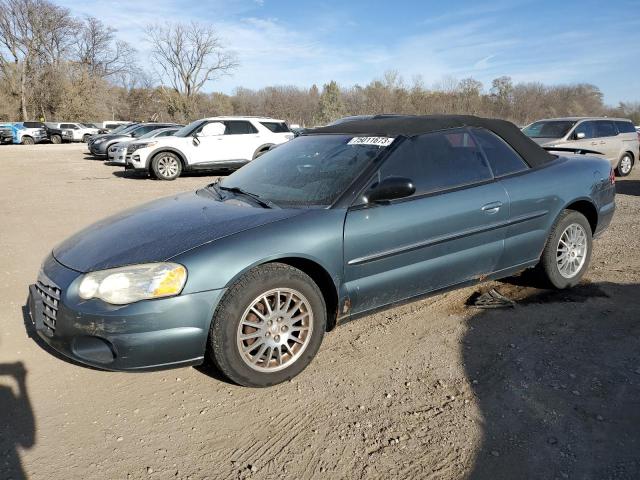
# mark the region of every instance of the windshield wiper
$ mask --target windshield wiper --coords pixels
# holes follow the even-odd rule
[[[239,187],[227,187],[217,184],[214,185],[219,189],[246,196],[252,199],[257,203],[266,208],[280,208],[279,206],[269,200],[263,199],[257,194],[246,191]]]

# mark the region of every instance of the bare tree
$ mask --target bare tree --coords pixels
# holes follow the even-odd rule
[[[98,19],[89,16],[84,19],[77,37],[76,52],[77,61],[88,69],[89,74],[103,78],[119,75],[126,75],[135,69],[135,49],[126,42],[115,39],[116,30],[106,25]]]
[[[234,56],[224,48],[213,26],[192,22],[187,24],[181,23],[172,23],[149,25],[146,30],[147,41],[152,45],[152,56],[157,66],[159,79],[163,86],[168,84],[173,93],[170,97],[173,102],[181,101],[182,105],[175,106],[183,112],[186,121],[192,109],[192,101],[206,83],[230,72],[237,66]]]

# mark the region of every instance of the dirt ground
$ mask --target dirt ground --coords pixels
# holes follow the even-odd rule
[[[0,146],[0,478],[65,479],[371,478],[434,479],[640,479],[640,168],[618,184],[617,211],[612,227],[594,243],[594,254],[586,282],[572,291],[554,292],[539,289],[529,275],[437,296],[349,323],[328,334],[314,363],[294,381],[267,389],[248,389],[231,385],[205,369],[188,368],[152,373],[109,373],[77,366],[50,355],[26,335],[23,313],[28,284],[35,280],[41,261],[58,242],[89,223],[126,207],[209,183],[214,177],[199,175],[166,182],[122,176],[122,170],[85,157],[83,145]],[[464,306],[474,292],[492,287],[518,301],[515,309],[484,311]]]

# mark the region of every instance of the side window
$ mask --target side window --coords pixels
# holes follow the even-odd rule
[[[226,128],[225,135],[249,134],[253,134],[258,133],[257,129],[249,122],[245,121],[225,121]]]
[[[635,127],[634,127],[633,123],[632,123],[628,121],[615,121],[615,124],[619,133],[636,133]]]
[[[483,129],[473,129],[472,132],[486,156],[493,171],[494,176],[498,177],[527,170],[528,166],[522,158],[503,140],[493,133]]]
[[[618,132],[613,121],[603,120],[595,121],[596,135],[598,137],[608,137],[617,136]]]
[[[261,124],[272,132],[275,133],[286,133],[291,132],[285,122],[260,122]]]
[[[584,133],[583,139],[588,139],[596,137],[595,130],[595,126],[593,121],[585,121],[578,124],[573,133],[573,139],[578,140],[577,133]]]
[[[405,177],[410,179],[416,187],[416,195],[444,190],[489,180],[493,178],[492,173],[478,146],[469,132],[463,129],[427,134],[405,140],[399,147],[381,167],[379,173],[379,180],[389,177]]]
[[[77,129],[77,127],[73,124],[65,123],[60,125],[60,128],[65,129]]]
[[[156,136],[159,137],[170,136],[174,134],[176,132],[173,130],[166,130],[168,131],[163,131],[158,133]]]

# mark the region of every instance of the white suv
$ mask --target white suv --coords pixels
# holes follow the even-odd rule
[[[265,117],[213,117],[195,121],[181,129],[172,136],[152,139],[146,142],[136,142],[128,145],[125,168],[149,173],[163,180],[174,180],[185,170],[210,170],[215,169],[234,170],[254,159],[274,146],[286,142],[295,137],[284,121]]]

